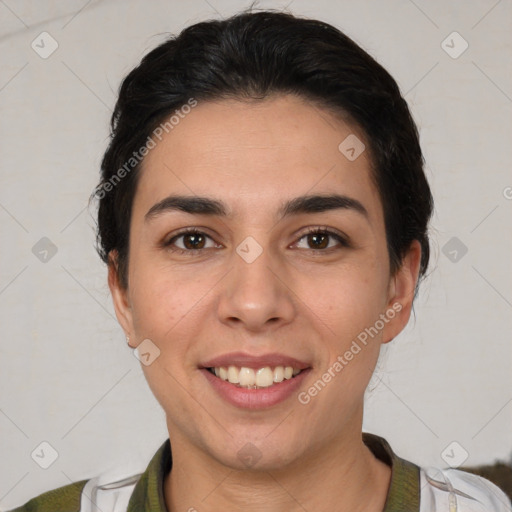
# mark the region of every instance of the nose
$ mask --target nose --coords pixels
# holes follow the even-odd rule
[[[221,282],[221,287],[218,305],[218,314],[220,321],[232,327],[243,326],[247,331],[260,332],[270,329],[275,329],[292,321],[296,311],[293,292],[287,280],[286,272],[278,262],[271,257],[270,251],[259,246],[258,252],[263,251],[254,259],[255,247],[250,242],[248,246],[239,246],[239,252],[233,252],[231,270]],[[244,248],[249,250],[244,253]]]

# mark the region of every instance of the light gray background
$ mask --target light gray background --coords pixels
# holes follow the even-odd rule
[[[229,15],[250,4],[245,1],[210,0],[50,1],[0,0],[0,167],[0,318],[1,332],[0,409],[0,508],[11,508],[44,491],[118,467],[126,472],[142,470],[167,435],[163,413],[150,391],[114,317],[104,267],[94,251],[93,212],[87,211],[87,199],[97,180],[100,160],[107,143],[109,117],[121,79],[154,45],[193,22]],[[468,452],[467,464],[489,463],[497,459],[510,461],[512,452],[511,319],[512,287],[510,267],[512,220],[511,132],[512,112],[512,5],[510,0],[446,1],[377,0],[369,1],[289,0],[259,3],[260,7],[288,8],[294,13],[322,19],[339,26],[381,62],[395,76],[417,120],[436,205],[432,228],[433,241],[432,270],[416,303],[416,319],[382,354],[381,369],[373,383],[383,380],[368,397],[363,429],[384,436],[399,455],[422,465],[447,466],[443,450],[456,440],[452,458]],[[44,440],[58,451],[58,459],[45,471],[30,456]],[[455,30],[470,46],[455,60],[440,45]],[[44,30],[58,42],[58,49],[45,60],[31,48],[31,41],[40,42]],[[42,237],[47,237],[57,246],[57,253],[44,264],[31,250]],[[469,251],[463,256],[442,249],[455,236]],[[456,52],[463,42],[452,37],[445,42]]]

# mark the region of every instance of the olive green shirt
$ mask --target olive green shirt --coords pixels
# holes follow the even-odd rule
[[[387,441],[383,438],[373,434],[363,433],[363,440],[377,458],[391,466],[392,474],[385,505],[383,512],[420,512],[420,467],[395,455]],[[164,478],[171,469],[172,463],[170,443],[168,438],[154,455],[147,468],[141,476],[134,489],[130,499],[127,512],[167,512],[164,498],[163,487]],[[80,512],[81,492],[88,480],[84,480],[47,492],[35,498],[11,512]]]

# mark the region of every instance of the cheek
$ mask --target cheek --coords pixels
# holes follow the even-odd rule
[[[136,262],[134,257],[133,264],[134,271],[131,276],[133,319],[135,328],[140,334],[148,337],[152,335],[157,339],[164,340],[166,333],[171,334],[175,325],[179,325],[199,308],[201,299],[204,295],[206,289],[210,287],[208,277],[203,275],[199,278],[197,273],[190,271],[178,271],[170,267],[141,256]]]
[[[387,279],[377,264],[368,264],[366,265],[352,265],[337,269],[324,276],[305,276],[303,287],[308,297],[308,302],[320,318],[325,320],[325,324],[332,327],[332,331],[340,338],[346,341],[350,336],[355,336],[370,323],[374,322],[385,306],[387,299]]]
[[[203,304],[201,300],[207,289],[211,288],[206,280],[194,279],[187,275],[154,265],[139,265],[133,276],[132,312],[134,329],[139,340],[149,339],[157,348],[158,357],[149,365],[141,365],[145,377],[155,397],[165,410],[181,411],[184,415],[190,407],[188,396],[183,390],[183,382],[189,387],[188,376],[194,368],[189,362],[191,349],[199,337],[199,329],[202,324],[198,320]]]

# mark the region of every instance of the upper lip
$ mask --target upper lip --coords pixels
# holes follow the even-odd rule
[[[270,353],[259,355],[253,355],[241,352],[233,352],[218,356],[204,362],[199,366],[203,368],[226,367],[231,366],[244,367],[256,369],[267,366],[271,367],[282,366],[288,366],[302,370],[310,367],[310,364],[292,357],[278,353]]]

